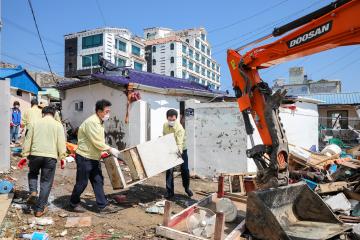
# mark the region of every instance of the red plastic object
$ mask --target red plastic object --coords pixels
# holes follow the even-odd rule
[[[127,199],[126,195],[116,195],[112,198],[118,203],[122,203],[126,201]]]

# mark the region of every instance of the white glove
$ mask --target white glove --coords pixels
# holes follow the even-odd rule
[[[111,148],[107,151],[109,151],[109,153],[117,158],[121,157],[120,156],[120,151],[115,148]]]

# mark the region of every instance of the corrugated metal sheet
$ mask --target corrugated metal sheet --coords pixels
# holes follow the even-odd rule
[[[35,94],[36,96],[41,89],[41,88],[27,72],[22,67],[19,67],[15,68],[0,68],[0,79],[9,78],[10,78],[11,82],[10,83],[11,87],[17,88],[21,90],[29,92]]]
[[[360,92],[352,92],[350,93],[326,93],[316,94],[300,95],[303,97],[316,99],[322,101],[323,101],[323,103],[319,103],[319,105],[325,105],[344,104],[360,104]]]

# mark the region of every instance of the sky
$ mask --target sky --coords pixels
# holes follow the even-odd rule
[[[104,0],[32,0],[32,3],[39,28],[51,66],[54,72],[60,75],[64,75],[64,35],[70,33],[107,26],[112,27],[127,28],[136,35],[143,36],[143,29],[150,27],[165,27],[177,30],[198,27],[204,27],[208,32],[208,39],[213,48],[212,50],[213,58],[221,65],[221,81],[223,90],[232,90],[231,79],[226,61],[226,49],[235,48],[272,32],[273,28],[286,23],[330,3],[331,0],[259,0],[245,1],[185,0],[178,1],[160,0],[140,0],[136,1]],[[1,33],[1,60],[19,65],[34,70],[49,71],[47,66],[27,0],[2,0],[1,5],[1,15],[3,26]],[[315,80],[326,79],[337,79],[342,81],[342,92],[360,91],[360,82],[357,78],[360,74],[360,46],[347,46],[323,52],[261,70],[260,75],[264,81],[273,84],[274,79],[281,78],[288,79],[288,68],[296,66],[303,66],[309,79]]]

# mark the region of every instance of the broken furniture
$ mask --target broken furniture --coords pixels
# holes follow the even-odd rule
[[[246,195],[246,191],[247,192],[255,190],[256,183],[254,178],[256,175],[256,173],[252,173],[248,172],[250,173],[221,173],[219,177],[219,186],[218,191],[223,191],[220,189],[225,189],[220,185],[224,185],[224,181],[226,177],[229,183],[229,194]]]
[[[154,140],[149,141],[127,149],[120,151],[120,155],[128,168],[129,174],[121,167],[117,158],[113,156],[110,156],[104,160],[105,166],[107,170],[113,189],[123,189],[139,183],[149,178],[176,166],[184,162],[178,154],[178,148],[175,141],[174,134],[169,134]]]
[[[197,236],[189,232],[188,223],[193,215],[198,213],[200,209],[209,209],[213,212],[216,212],[216,203],[222,199],[217,197],[217,193],[213,193],[191,206],[172,216],[171,215],[171,203],[168,201],[165,202],[165,209],[163,221],[163,224],[156,228],[156,234],[171,239],[175,239],[208,240],[203,235]],[[243,220],[245,216],[244,213],[246,206],[242,198],[237,201],[234,196],[232,200],[238,211],[238,215],[234,222],[225,223],[225,214],[218,211],[214,217],[215,222],[213,231],[214,233],[211,239],[218,240],[227,240],[244,239],[240,237],[245,230],[245,225]],[[204,227],[209,223],[203,222]]]

